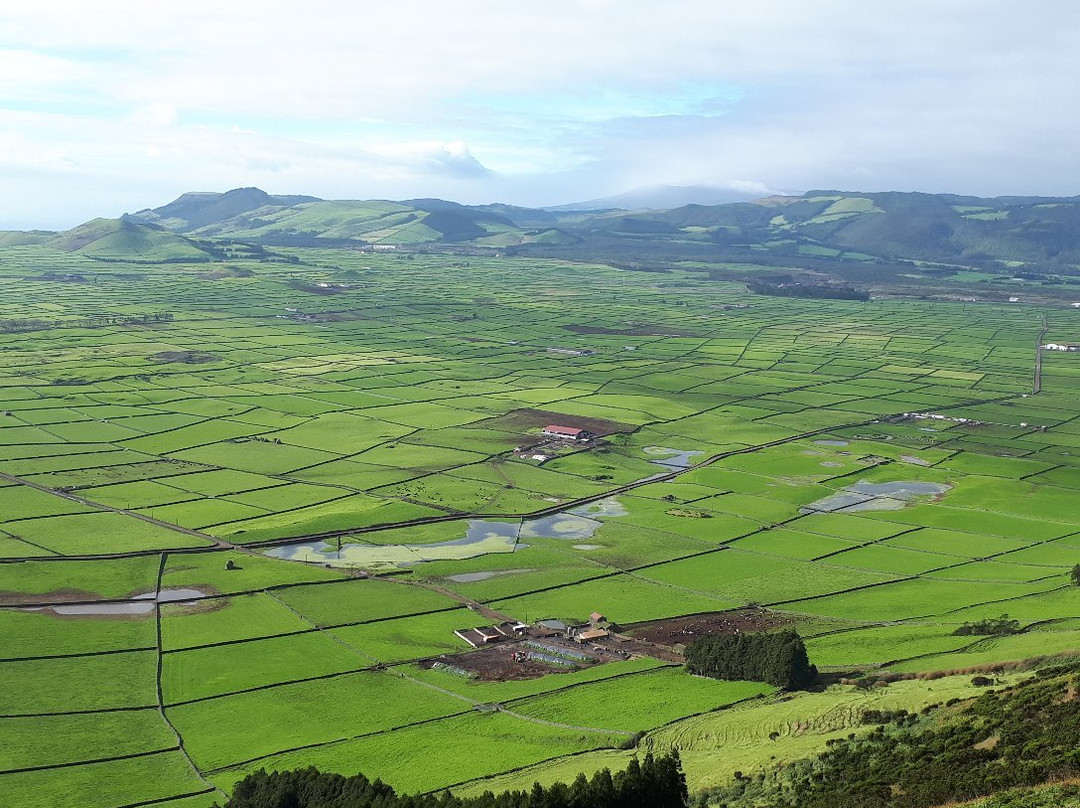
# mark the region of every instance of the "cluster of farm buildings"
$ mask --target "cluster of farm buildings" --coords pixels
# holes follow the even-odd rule
[[[602,614],[594,611],[586,624],[572,625],[556,619],[541,620],[531,625],[519,622],[507,622],[491,625],[454,630],[454,634],[476,649],[490,644],[531,638],[536,639],[559,638],[571,640],[581,644],[599,641],[611,636],[610,624]]]

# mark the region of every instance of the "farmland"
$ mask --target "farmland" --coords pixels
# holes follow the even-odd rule
[[[1080,591],[1068,574],[1080,560],[1080,353],[1045,351],[1035,385],[1036,344],[1080,341],[1080,310],[895,298],[865,302],[762,297],[689,268],[645,273],[543,258],[278,248],[262,259],[236,257],[212,272],[205,263],[124,263],[33,245],[0,248],[0,406],[0,783],[25,806],[208,808],[251,770],[307,766],[378,777],[402,791],[519,787],[625,762],[635,741],[682,749],[692,789],[807,752],[856,729],[863,710],[910,708],[975,693],[969,670],[1080,651]],[[678,637],[652,648],[633,624],[752,607],[803,634],[811,657],[834,681],[822,692],[787,698],[765,685],[691,678],[678,664]],[[586,622],[597,612],[626,639],[588,662],[556,657],[542,676],[467,677],[452,660],[473,650],[455,631],[504,622]],[[955,636],[961,624],[1004,614],[1020,621],[1021,633],[1005,637]],[[887,671],[907,677],[868,694],[838,680]],[[547,423],[586,429],[599,436],[585,444],[544,438]]]

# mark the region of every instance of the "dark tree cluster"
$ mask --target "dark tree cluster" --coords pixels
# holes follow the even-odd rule
[[[625,770],[613,774],[607,769],[599,771],[590,779],[581,773],[571,785],[556,783],[546,788],[537,783],[530,791],[506,791],[496,795],[489,791],[475,798],[458,798],[449,792],[413,796],[397,794],[394,789],[378,780],[372,781],[361,774],[350,776],[320,772],[312,767],[292,771],[267,773],[261,769],[239,781],[225,808],[684,808],[689,799],[678,752],[659,757],[647,754],[640,763],[634,758]]]
[[[817,667],[810,663],[803,640],[794,630],[773,633],[721,635],[696,639],[687,646],[684,653],[687,669],[692,673],[719,679],[761,681],[789,690],[805,689],[816,682],[818,675]]]
[[[1022,632],[1019,620],[1010,619],[1006,613],[997,618],[990,618],[973,622],[965,622],[952,633],[959,636],[1006,636]]]
[[[804,284],[800,283],[784,284],[773,284],[765,282],[752,282],[747,284],[748,290],[756,294],[781,297],[867,301],[871,298],[868,291],[847,286],[835,286],[820,284]]]

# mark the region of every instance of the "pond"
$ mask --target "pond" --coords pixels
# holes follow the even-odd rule
[[[953,488],[948,484],[905,481],[882,483],[872,483],[861,481],[844,488],[839,492],[800,509],[800,513],[831,512],[847,512],[897,510],[901,509],[921,498],[943,495]]]
[[[43,611],[62,616],[123,616],[147,614],[153,611],[157,603],[173,603],[188,604],[197,599],[206,597],[208,593],[197,589],[178,588],[161,590],[156,596],[153,592],[136,595],[129,600],[108,602],[59,604],[43,607],[34,607],[23,609],[23,611]]]
[[[361,542],[343,540],[339,549],[337,542],[301,542],[283,545],[266,550],[265,555],[276,558],[345,567],[373,567],[396,566],[428,561],[465,559],[489,553],[502,553],[513,552],[523,546],[518,544],[519,524],[515,522],[505,522],[477,519],[468,521],[465,535],[460,538],[437,543],[378,545]]]
[[[522,525],[521,536],[527,538],[549,538],[565,540],[589,540],[604,523],[598,520],[605,517],[619,517],[627,515],[627,511],[618,498],[612,496],[560,513],[536,519],[526,520]]]
[[[642,450],[647,454],[655,457],[649,462],[674,470],[688,469],[693,463],[692,458],[703,455],[702,451],[685,450],[656,446],[647,446]]]

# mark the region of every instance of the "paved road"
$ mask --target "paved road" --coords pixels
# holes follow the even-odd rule
[[[1035,365],[1033,383],[1033,394],[1037,394],[1041,392],[1041,379],[1043,352],[1043,341],[1047,333],[1049,328],[1044,316],[1042,329],[1036,339],[1036,346]]]

